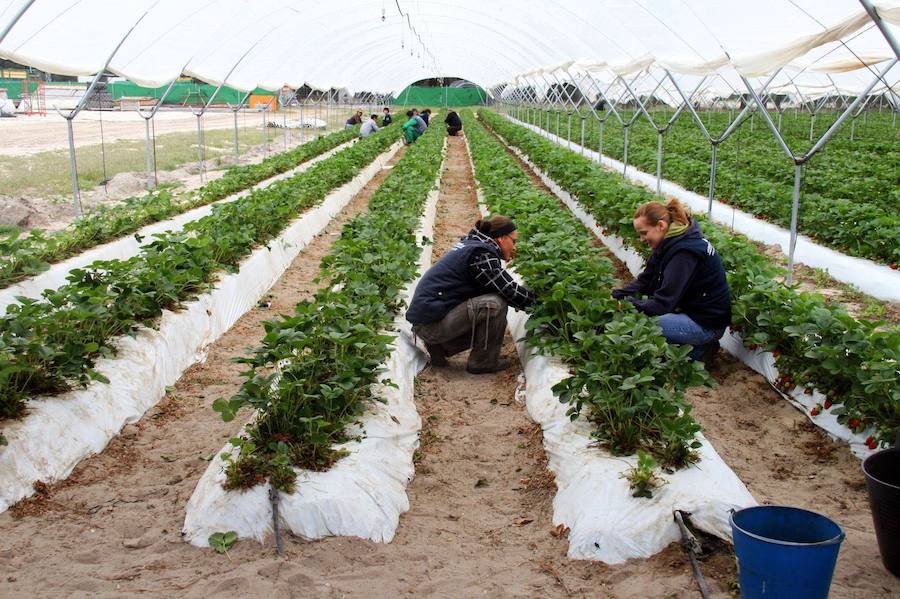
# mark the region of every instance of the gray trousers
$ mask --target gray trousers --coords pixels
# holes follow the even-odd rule
[[[440,321],[424,325],[413,326],[413,332],[427,343],[430,351],[447,356],[451,356],[471,348],[467,364],[469,368],[495,368],[498,364],[507,322],[506,318],[508,306],[506,300],[497,294],[487,294],[472,298],[456,306]]]

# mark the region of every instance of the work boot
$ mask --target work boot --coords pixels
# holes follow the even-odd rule
[[[438,345],[432,345],[426,342],[425,345],[430,357],[430,364],[434,367],[445,367],[449,365],[446,354],[442,346]]]
[[[709,372],[715,367],[718,361],[718,354],[720,347],[719,341],[711,342],[701,358],[701,360],[704,364],[706,370]]]
[[[499,372],[510,368],[512,364],[509,360],[500,359],[495,367],[473,367],[467,366],[467,372],[471,374],[482,374]]]

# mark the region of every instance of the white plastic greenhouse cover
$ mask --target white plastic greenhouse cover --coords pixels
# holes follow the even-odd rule
[[[789,64],[814,71],[841,73],[894,57],[892,50],[858,0],[764,0],[751,3],[725,0],[558,0],[553,2],[494,0],[333,0],[326,3],[296,0],[35,0],[0,43],[0,57],[58,74],[93,75],[101,70],[114,52],[107,69],[144,85],[161,86],[183,73],[214,84],[224,81],[238,90],[296,88],[305,83],[317,88],[344,87],[355,90],[397,91],[418,78],[456,75],[487,86],[542,67],[575,60],[626,75],[653,66],[692,76],[724,71],[757,77]],[[879,14],[896,37],[900,20],[900,1],[872,0]],[[0,0],[0,35],[5,31],[28,0]]]

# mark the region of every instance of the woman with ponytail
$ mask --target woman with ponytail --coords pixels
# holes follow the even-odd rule
[[[418,284],[405,318],[413,324],[413,332],[425,342],[433,366],[448,366],[447,357],[471,348],[466,370],[473,374],[489,373],[507,369],[510,364],[500,358],[508,306],[523,310],[534,302],[533,294],[515,282],[502,265],[501,259],[509,261],[514,257],[518,233],[512,219],[498,215],[477,221],[475,227],[426,272]]]
[[[690,357],[700,359],[707,353],[713,356],[718,347],[718,342],[731,320],[731,297],[721,259],[709,241],[704,238],[696,220],[690,217],[683,205],[673,198],[667,205],[651,201],[640,206],[634,214],[633,224],[642,242],[653,249],[646,266],[634,281],[611,293],[615,299],[626,299],[642,312],[656,318],[665,338],[671,343],[693,345]]]

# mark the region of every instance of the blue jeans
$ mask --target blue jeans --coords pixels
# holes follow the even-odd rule
[[[701,326],[684,313],[669,313],[657,317],[656,322],[661,327],[663,336],[668,342],[681,345],[688,344],[694,346],[689,355],[691,359],[697,360],[721,338],[724,333],[724,329],[707,329]]]

